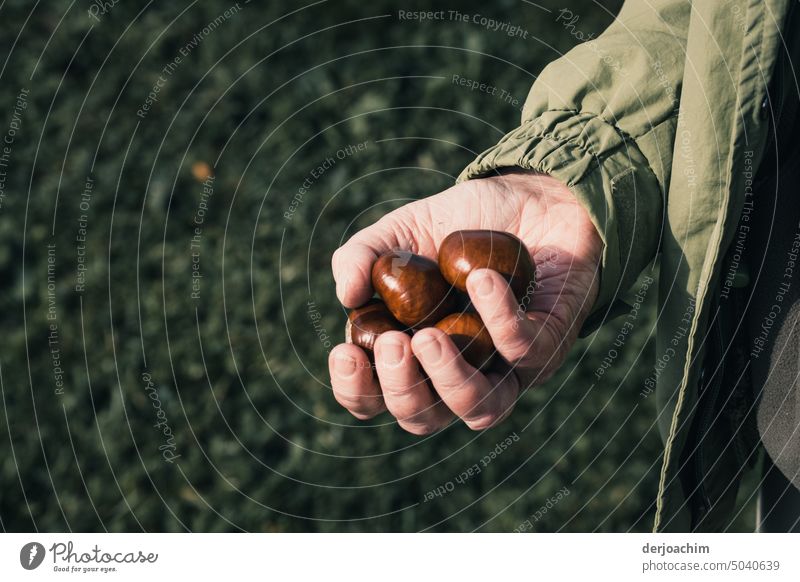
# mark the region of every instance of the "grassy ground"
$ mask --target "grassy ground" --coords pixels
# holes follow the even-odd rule
[[[579,345],[563,371],[547,385],[525,395],[510,420],[481,435],[457,425],[424,440],[405,434],[385,417],[359,424],[336,405],[327,386],[327,343],[341,340],[345,314],[334,298],[329,256],[343,239],[391,209],[445,188],[471,159],[518,123],[520,104],[539,70],[578,41],[555,19],[563,5],[580,17],[578,30],[599,34],[620,3],[493,1],[459,3],[458,11],[520,26],[527,39],[456,18],[424,23],[400,18],[397,2],[370,2],[273,3],[206,1],[190,4],[121,2],[102,11],[98,4],[54,2],[30,10],[29,2],[7,1],[2,6],[2,112],[0,132],[16,123],[0,210],[0,327],[4,334],[0,360],[4,415],[0,415],[0,519],[7,530],[381,531],[511,531],[530,519],[534,531],[647,530],[651,524],[660,457],[653,398],[640,394],[654,355],[648,339],[655,293],[649,293],[632,336],[611,354],[621,322],[611,324]],[[494,95],[454,84],[453,74],[498,87]],[[606,358],[615,362],[599,380],[595,373]],[[509,437],[512,444],[491,458],[496,445]],[[457,479],[477,463],[481,471]]]

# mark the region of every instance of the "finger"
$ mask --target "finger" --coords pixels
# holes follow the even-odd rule
[[[526,313],[524,304],[518,302],[505,279],[497,272],[487,269],[478,269],[469,274],[467,281],[467,289],[474,307],[480,315],[488,331],[499,354],[509,363],[530,368],[543,368],[551,359],[564,340],[555,331],[560,323],[536,313]]]
[[[371,418],[385,410],[385,404],[378,384],[373,375],[372,368],[365,352],[360,348],[351,344],[339,344],[331,352],[329,358],[329,366],[331,377],[331,384],[335,399],[358,419],[363,420]]]
[[[508,415],[515,402],[520,387],[514,375],[509,374],[502,378],[493,378],[498,384],[493,386],[489,379],[465,361],[452,341],[446,334],[435,328],[427,328],[416,333],[412,339],[412,349],[429,376],[437,392],[450,410],[459,417],[473,430],[482,430],[493,426]]]
[[[336,285],[337,296],[342,304],[349,308],[359,307],[372,296],[371,273],[373,264],[382,253],[397,249],[408,250],[415,253],[419,252],[417,241],[411,233],[415,230],[405,226],[410,223],[415,206],[411,204],[386,215],[374,224],[356,233],[342,246],[334,252],[332,259],[332,270]]]
[[[412,352],[411,339],[407,334],[389,331],[380,335],[375,343],[375,355],[376,367],[386,407],[404,430],[419,435],[429,434],[446,426],[454,418],[449,409],[438,399],[420,370]]]

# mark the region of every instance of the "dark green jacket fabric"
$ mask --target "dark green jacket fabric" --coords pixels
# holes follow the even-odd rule
[[[590,321],[606,321],[619,311],[619,300],[650,262],[657,259],[660,268],[658,320],[654,377],[659,408],[658,423],[665,443],[654,531],[720,530],[727,526],[734,512],[737,485],[746,461],[730,443],[732,435],[704,426],[700,447],[697,420],[701,418],[708,346],[713,342],[711,321],[718,317],[718,300],[729,261],[727,257],[754,173],[762,159],[780,94],[797,88],[773,78],[787,58],[784,33],[795,2],[787,0],[651,0],[647,2],[628,0],[613,24],[597,39],[581,44],[545,68],[536,80],[524,106],[521,125],[480,156],[460,175],[460,180],[484,176],[505,167],[521,167],[547,173],[565,182],[587,209],[604,242],[599,297]]]

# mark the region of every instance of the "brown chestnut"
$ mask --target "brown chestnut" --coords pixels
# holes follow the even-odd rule
[[[467,362],[475,368],[484,368],[489,366],[493,357],[495,350],[490,334],[477,314],[470,312],[450,314],[434,326],[447,334],[448,334]]]
[[[345,329],[345,341],[361,347],[371,356],[373,351],[375,342],[378,336],[385,332],[394,330],[405,331],[405,327],[395,319],[381,300],[372,299],[361,307],[352,310],[349,314]]]
[[[438,255],[439,268],[445,280],[459,290],[466,292],[466,280],[472,270],[482,268],[492,269],[502,275],[508,282],[517,300],[521,302],[526,295],[532,293],[535,285],[535,265],[525,244],[515,236],[505,232],[486,230],[463,230],[450,233],[441,243]]]
[[[411,327],[423,327],[432,325],[455,310],[455,293],[442,276],[436,263],[432,260],[407,251],[395,250],[384,254],[374,263],[371,275],[373,287],[384,301],[389,310],[399,322]]]

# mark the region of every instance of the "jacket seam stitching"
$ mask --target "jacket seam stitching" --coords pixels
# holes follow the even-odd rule
[[[678,420],[682,411],[688,385],[687,381],[691,365],[699,353],[693,356],[694,346],[694,340],[702,314],[702,309],[696,309],[694,315],[690,333],[687,339],[686,360],[674,412],[666,445],[660,478],[656,507],[656,514],[653,528],[654,532],[658,532],[662,525],[664,504],[663,499],[666,488],[666,474],[672,455],[672,449],[678,430]],[[718,247],[722,236],[726,210],[730,200],[730,187],[734,148],[732,144],[726,167],[726,198],[720,206],[718,223],[718,227],[712,235],[715,250],[711,258],[716,259],[720,251]],[[709,257],[705,256],[703,262],[702,273],[695,304],[700,306],[708,294],[708,283],[713,275],[713,267],[710,274],[708,265]],[[745,52],[747,48],[747,34],[742,36],[739,60],[740,65],[737,78],[737,87],[741,86],[740,82],[744,71],[745,61]],[[763,50],[763,18],[760,18],[760,26],[758,40]],[[738,117],[734,116],[734,121],[731,132],[735,134],[739,129]],[[665,527],[675,518],[674,514],[665,525]],[[751,8],[753,4],[748,4],[748,12]],[[676,479],[677,475],[672,478],[671,482]]]

